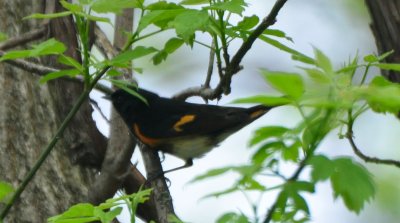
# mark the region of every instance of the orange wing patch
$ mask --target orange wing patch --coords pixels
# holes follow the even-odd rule
[[[257,118],[265,113],[265,110],[260,110],[253,112],[250,114],[250,118],[253,119]]]
[[[154,138],[148,137],[142,134],[140,130],[138,125],[135,122],[134,127],[134,132],[137,137],[138,137],[140,141],[149,146],[156,146],[159,142],[159,140]]]
[[[182,117],[181,118],[181,119],[174,124],[173,128],[176,132],[180,132],[184,130],[180,127],[188,123],[193,121],[195,119],[195,115],[186,115]]]

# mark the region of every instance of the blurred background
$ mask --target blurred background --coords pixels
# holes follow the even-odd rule
[[[281,107],[272,110],[265,116],[233,135],[204,157],[194,160],[193,167],[171,173],[166,176],[171,182],[170,189],[176,213],[183,221],[196,223],[213,222],[224,213],[231,211],[244,213],[251,216],[252,211],[248,200],[259,201],[260,216],[264,216],[275,197],[276,193],[268,193],[260,199],[257,194],[251,194],[246,198],[241,192],[216,198],[202,198],[210,193],[228,188],[235,179],[235,175],[230,174],[196,183],[187,183],[195,177],[214,168],[247,163],[252,152],[248,145],[248,141],[253,131],[258,127],[266,125],[277,125],[294,126],[300,117],[292,108]],[[336,69],[350,58],[358,54],[361,58],[366,55],[377,52],[374,39],[369,26],[370,19],[366,8],[362,0],[299,0],[293,1],[289,0],[278,15],[278,21],[270,28],[282,30],[294,41],[284,43],[305,54],[313,56],[313,46],[323,51],[333,62]],[[376,180],[377,193],[375,199],[369,203],[359,215],[349,212],[344,206],[342,200],[333,198],[330,183],[319,183],[314,194],[305,195],[311,210],[312,223],[349,222],[353,223],[384,222],[397,222],[400,217],[400,170],[393,167],[365,164]],[[149,58],[141,59],[133,65],[144,69],[143,74],[134,74],[140,87],[156,92],[161,95],[169,97],[188,87],[199,86],[204,82],[207,69],[209,51],[205,47],[195,44],[193,48],[183,47],[159,66],[153,66]],[[211,100],[210,104],[229,105],[235,99],[263,93],[273,93],[272,89],[266,85],[259,73],[260,68],[284,71],[299,71],[297,67],[298,63],[291,60],[289,55],[258,40],[242,62],[244,69],[233,78],[231,94],[222,98],[219,102]],[[397,137],[400,133],[400,122],[392,116],[365,112],[354,125],[355,140],[362,151],[368,155],[400,160]],[[317,151],[331,156],[354,155],[347,141],[338,139],[338,132],[332,132]],[[253,0],[248,2],[250,7],[244,12],[247,16],[255,14],[261,18],[267,15],[275,1]],[[169,36],[174,35],[173,31],[164,33],[165,39],[159,37],[147,40],[145,44],[161,48]],[[167,155],[163,164],[164,170],[182,165],[183,161]],[[103,134],[108,135],[108,125],[96,111],[93,115]],[[109,115],[110,104],[101,99],[101,94],[94,92],[91,96],[101,104],[103,112]],[[145,173],[138,148],[132,158],[133,163],[138,162],[139,169]],[[204,43],[210,43],[209,37],[200,33],[196,36]],[[109,34],[113,33],[111,26],[102,24],[102,28]],[[240,42],[235,42],[230,52],[233,54]],[[199,98],[190,98],[189,101],[203,103]],[[288,166],[286,171],[290,174],[294,166]],[[301,176],[306,179],[310,173],[306,171]],[[373,71],[375,75],[379,75],[379,71]],[[213,87],[219,79],[214,79]],[[360,159],[354,158],[364,164]]]

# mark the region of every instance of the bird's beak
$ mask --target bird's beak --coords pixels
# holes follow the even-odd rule
[[[102,97],[102,98],[110,101],[112,100],[111,95],[107,94]]]

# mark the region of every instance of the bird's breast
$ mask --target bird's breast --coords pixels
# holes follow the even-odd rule
[[[161,150],[176,156],[182,159],[186,160],[188,159],[200,157],[211,150],[218,145],[214,141],[208,137],[202,136],[195,136],[197,137],[185,138],[177,138],[166,144],[165,149],[165,151],[163,147],[159,149]]]

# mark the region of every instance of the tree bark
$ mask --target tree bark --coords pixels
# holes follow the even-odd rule
[[[38,158],[43,149],[47,145],[74,102],[82,91],[82,86],[77,83],[61,81],[54,81],[46,85],[39,85],[37,76],[4,63],[0,63],[0,181],[6,181],[17,187]],[[99,133],[91,116],[92,110],[90,105],[87,101],[80,109],[54,150],[23,193],[21,197],[13,207],[4,222],[45,222],[48,217],[61,213],[75,203],[87,201],[88,188],[96,173],[95,167],[99,167],[106,147],[106,139]],[[6,33],[11,37],[20,35],[40,26],[43,21],[33,20],[21,20],[32,13],[45,12],[46,4],[56,4],[57,1],[31,0],[0,0],[0,30]],[[70,34],[70,32],[62,33],[63,27],[68,25],[59,20],[53,27],[51,34],[55,37]],[[66,45],[70,47],[69,56],[78,56],[72,45]],[[79,165],[73,164],[83,164],[87,166]],[[76,36],[71,37],[76,40]]]
[[[387,58],[385,62],[392,63],[400,63],[400,0],[386,0],[382,1],[376,0],[365,0],[366,4],[370,13],[372,21],[371,24],[371,28],[375,37],[376,43],[380,54],[382,54],[389,51],[394,50],[394,53]],[[387,77],[392,82],[400,83],[400,73],[393,71],[382,71],[383,75]]]

